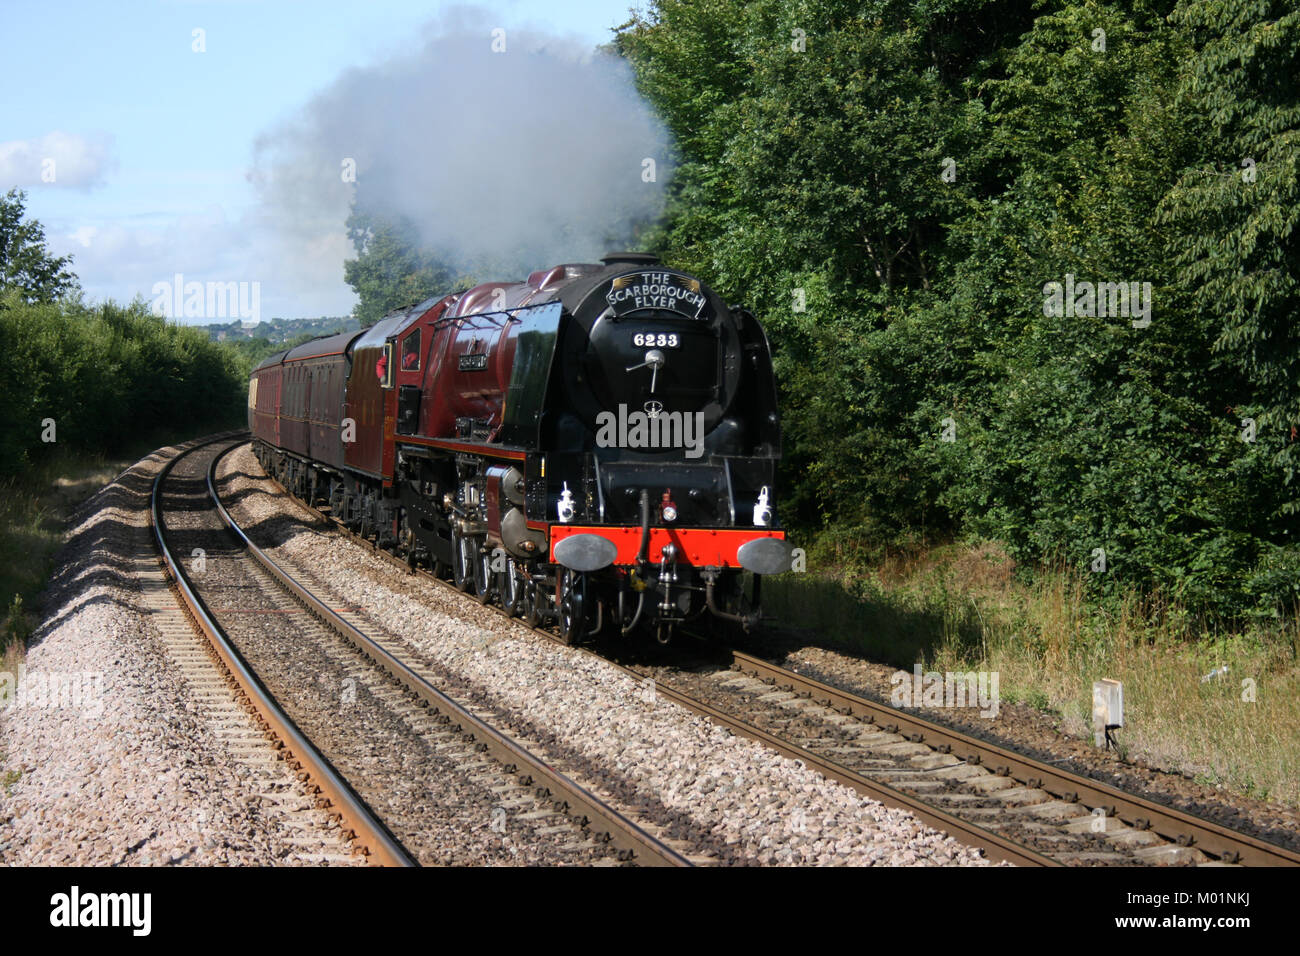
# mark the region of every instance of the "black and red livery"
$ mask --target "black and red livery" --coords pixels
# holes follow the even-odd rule
[[[325,337],[270,357],[255,369],[249,386],[249,422],[260,462],[292,492],[323,507],[365,536],[452,576],[459,586],[540,624],[554,621],[569,641],[603,629],[647,629],[665,641],[681,623],[699,619],[750,626],[757,618],[760,577],[789,570],[792,552],[776,519],[775,467],[780,454],[780,432],[770,348],[753,314],[727,304],[699,280],[638,252],[535,271],[522,283],[491,282],[391,313],[369,329]],[[630,419],[640,424],[642,433],[617,427]]]

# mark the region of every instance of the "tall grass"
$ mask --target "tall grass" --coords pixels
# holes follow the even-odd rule
[[[18,655],[19,662],[28,637],[37,621],[38,598],[50,578],[55,556],[66,538],[67,522],[74,509],[136,460],[156,448],[231,427],[229,420],[220,418],[213,422],[158,429],[127,442],[117,454],[107,455],[97,452],[61,448],[29,467],[23,475],[0,480],[0,654]],[[0,671],[13,669],[7,659],[0,667]]]
[[[1091,734],[1091,684],[1104,676],[1124,681],[1125,727],[1118,735],[1125,753],[1160,766],[1193,772],[1205,782],[1291,805],[1300,805],[1300,631],[1298,615],[1228,630],[1194,617],[1165,597],[1126,594],[1103,604],[1089,598],[1080,574],[1060,567],[1038,571],[1027,584],[1016,575],[1013,562],[993,543],[975,547],[955,545],[884,557],[869,568],[826,574],[789,574],[764,582],[764,608],[778,619],[817,631],[823,643],[907,670],[920,661],[928,670],[997,670],[1004,701],[1022,701],[1058,715],[1063,732],[1085,738]],[[1201,679],[1225,665],[1228,671],[1206,680]]]
[[[0,652],[20,654],[34,623],[36,599],[48,580],[54,556],[64,540],[66,519],[76,505],[117,474],[126,463],[113,461],[100,454],[64,452],[39,464],[20,477],[0,481]]]

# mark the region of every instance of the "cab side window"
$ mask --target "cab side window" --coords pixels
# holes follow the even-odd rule
[[[406,371],[419,371],[421,361],[421,329],[416,329],[403,340],[402,347],[402,369]]]
[[[392,388],[394,379],[393,343],[389,342],[384,344],[380,357],[376,364],[376,372],[381,388],[386,389]]]

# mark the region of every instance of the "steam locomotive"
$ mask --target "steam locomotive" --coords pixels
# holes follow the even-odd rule
[[[666,642],[686,621],[749,628],[758,618],[762,576],[790,570],[792,551],[777,521],[774,476],[780,452],[780,432],[770,348],[753,314],[729,305],[700,281],[641,253],[616,253],[598,263],[566,264],[532,273],[523,283],[492,282],[393,312],[370,328],[321,338],[267,358],[251,374],[247,413],[258,459],[288,490],[386,548],[453,580],[458,587],[537,625],[554,625],[571,644],[602,631],[647,632]]]

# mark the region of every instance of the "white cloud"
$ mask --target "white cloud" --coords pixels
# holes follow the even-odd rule
[[[112,298],[125,302],[137,294],[150,301],[150,291],[158,282],[173,282],[176,274],[183,274],[185,282],[257,282],[260,287],[262,316],[349,315],[356,298],[342,280],[342,261],[352,251],[341,228],[303,237],[297,255],[285,255],[282,236],[246,217],[229,217],[216,207],[204,213],[181,216],[165,224],[125,225],[110,219],[93,223],[59,223],[52,246],[57,254],[73,254],[72,271],[78,275],[85,293],[92,299]]]
[[[107,172],[115,165],[112,155],[112,138],[104,134],[95,134],[89,137],[54,130],[39,138],[0,142],[0,188],[48,185],[85,188],[103,183]]]

